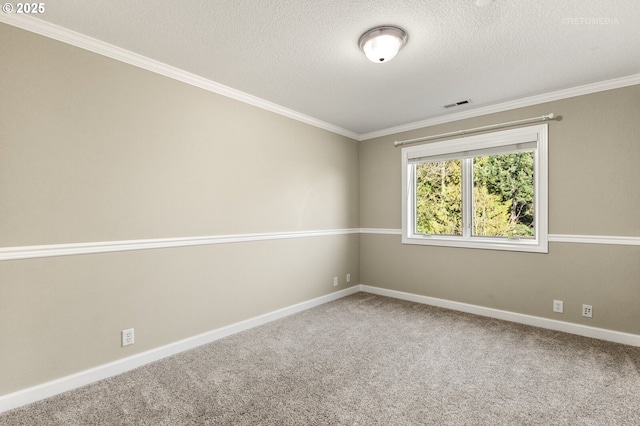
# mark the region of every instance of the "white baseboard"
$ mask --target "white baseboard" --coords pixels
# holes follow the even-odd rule
[[[359,292],[359,286],[352,287],[252,318],[202,334],[141,353],[87,370],[83,371],[32,387],[8,394],[0,396],[0,413],[16,408],[68,391],[111,377],[115,376],[150,363],[176,354],[267,323],[338,299]]]
[[[634,346],[640,347],[640,335],[621,332],[539,317],[458,302],[376,287],[365,285],[359,285],[359,291],[410,301],[449,309],[508,321],[593,338]]]
[[[129,371],[147,364],[173,355],[270,322],[338,299],[360,291],[479,315],[543,328],[640,347],[640,335],[631,334],[570,323],[463,303],[365,285],[361,284],[339,291],[246,320],[116,361],[9,394],[0,396],[0,413],[13,409]]]

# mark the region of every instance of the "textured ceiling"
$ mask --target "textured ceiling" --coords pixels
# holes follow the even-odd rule
[[[474,0],[163,0],[56,0],[46,3],[46,12],[41,19],[170,65],[358,134],[364,134],[451,113],[443,105],[469,98],[472,104],[456,108],[454,112],[640,73],[640,0],[497,0],[480,8]],[[360,34],[377,25],[397,25],[408,31],[408,43],[392,62],[380,64],[369,63],[357,46]]]

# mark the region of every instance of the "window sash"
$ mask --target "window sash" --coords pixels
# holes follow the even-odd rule
[[[464,217],[461,217],[461,224],[460,234],[455,234],[451,233],[447,234],[444,233],[440,234],[430,234],[418,232],[418,216],[417,211],[418,207],[418,195],[415,189],[412,194],[413,198],[413,209],[415,213],[413,215],[414,223],[413,225],[414,233],[418,235],[431,235],[459,237],[464,236]],[[461,203],[460,208],[463,215],[464,215],[464,198],[462,194],[464,186],[464,173],[462,169],[464,166],[464,161],[457,158],[446,161],[460,161],[461,171],[460,189],[461,199]],[[420,163],[416,163],[412,165],[413,177],[413,188],[418,188],[418,178],[416,170],[419,164],[425,164],[425,161]],[[445,161],[446,160],[436,160],[435,162]]]

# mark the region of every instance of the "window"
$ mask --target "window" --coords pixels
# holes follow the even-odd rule
[[[547,124],[514,129],[410,147],[402,148],[403,186],[403,243],[520,251],[547,252],[547,161]]]

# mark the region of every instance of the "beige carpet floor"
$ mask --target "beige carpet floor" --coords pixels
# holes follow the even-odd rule
[[[103,381],[0,415],[0,425],[180,425],[189,424],[226,425],[640,425],[640,349],[363,293],[358,294],[258,327]]]

